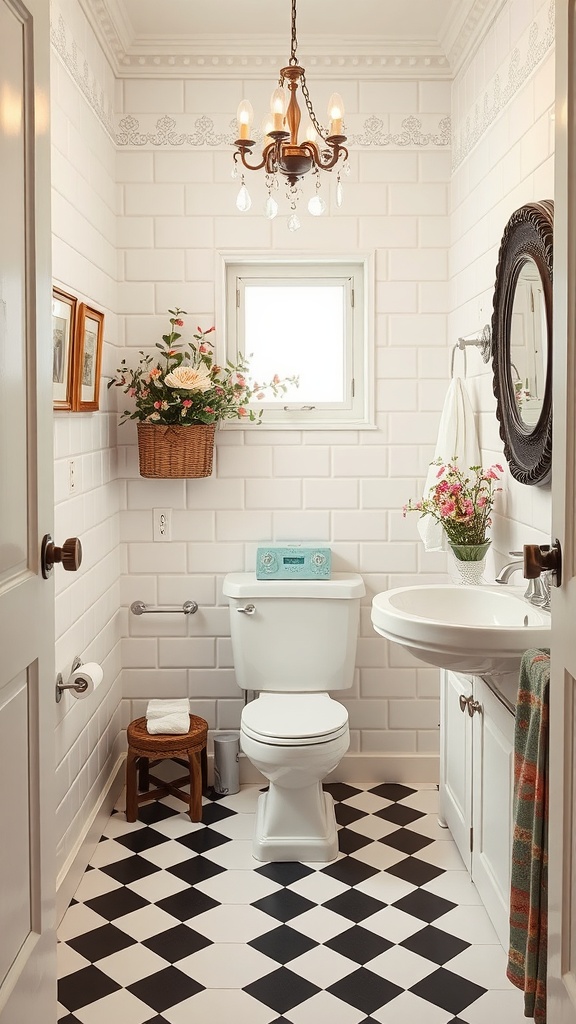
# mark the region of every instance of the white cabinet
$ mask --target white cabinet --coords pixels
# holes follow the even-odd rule
[[[504,948],[508,949],[509,931],[509,908],[514,776],[514,716],[504,700],[481,678],[443,671],[441,691],[441,736],[440,819],[448,826]]]

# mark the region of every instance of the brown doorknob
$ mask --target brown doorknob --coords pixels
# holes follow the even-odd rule
[[[55,563],[61,563],[65,571],[77,571],[81,564],[82,558],[82,547],[79,538],[68,538],[61,547],[56,546],[52,541],[51,535],[47,534],[43,539],[41,553],[41,565],[43,578],[47,579],[51,573]]]
[[[551,571],[553,575],[553,581],[557,587],[561,585],[561,564],[562,564],[560,543],[557,539],[552,546],[530,544],[524,546],[524,578],[529,579],[536,579],[545,571]]]

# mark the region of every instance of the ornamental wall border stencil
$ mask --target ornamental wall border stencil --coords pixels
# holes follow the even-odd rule
[[[156,120],[153,130],[147,130],[132,113],[120,118],[115,140],[119,147],[164,147],[173,148],[182,146],[220,148],[233,147],[237,134],[236,120],[227,123],[218,131],[212,118],[205,115],[195,118],[192,122],[193,131],[185,131],[172,116],[165,114]],[[399,131],[390,131],[381,118],[371,115],[362,121],[361,115],[352,115],[349,119],[350,144],[360,148],[382,148],[391,146],[396,148],[451,147],[451,123],[449,115],[431,115],[426,119],[430,121],[430,129],[424,128],[423,117],[408,115],[401,120]],[[255,143],[262,142],[261,132],[255,132]],[[359,131],[350,131],[357,121]]]
[[[50,33],[51,45],[96,116],[108,136],[114,143],[116,134],[114,125],[113,102],[106,97],[104,89],[97,80],[88,63],[79,50],[74,39],[69,42],[66,24],[62,15],[57,13],[53,5],[51,5],[51,16]]]
[[[461,122],[454,134],[452,169],[456,170],[469,154],[525,82],[544,58],[554,43],[555,0],[551,0],[546,17],[546,22],[543,33],[537,21],[532,22],[528,32],[526,53],[523,60],[520,49],[517,45],[509,55],[507,71],[499,71],[493,78],[489,86]]]

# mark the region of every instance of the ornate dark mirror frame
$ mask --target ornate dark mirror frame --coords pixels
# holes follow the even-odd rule
[[[492,319],[493,373],[493,389],[497,404],[496,413],[505,454],[512,476],[522,483],[530,485],[543,485],[550,479],[552,458],[552,286],[553,264],[553,201],[545,201],[527,204],[512,213],[503,233],[497,265]],[[511,351],[510,353],[512,312],[518,279],[524,265],[530,258],[536,264],[543,286],[547,338],[546,346],[545,386],[542,407],[536,424],[531,428],[523,422],[519,413],[512,376]]]

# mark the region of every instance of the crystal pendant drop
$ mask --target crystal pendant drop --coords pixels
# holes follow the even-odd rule
[[[348,162],[346,162],[343,167],[343,171],[346,176],[349,176],[351,172],[351,168]]]
[[[338,207],[342,207],[343,197],[343,189],[342,184],[340,180],[338,180],[336,188],[336,204]]]
[[[326,211],[326,204],[323,198],[319,195],[315,195],[308,201],[308,210],[311,215],[316,216],[320,216]]]
[[[236,201],[237,209],[241,212],[245,212],[249,210],[252,204],[252,201],[247,188],[245,184],[243,183],[238,193]]]
[[[265,215],[269,220],[274,219],[277,215],[279,209],[278,204],[274,198],[269,194],[265,202],[264,211]]]
[[[234,181],[235,180],[237,179],[239,175],[239,171],[238,167],[236,163],[234,163],[234,164],[231,171],[231,177]]]
[[[287,225],[289,230],[293,232],[299,229],[301,225],[298,216],[293,211],[288,218]]]

